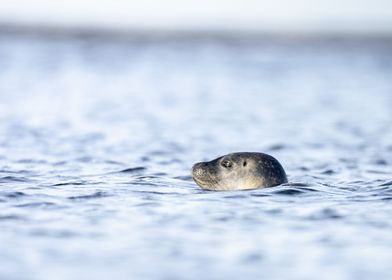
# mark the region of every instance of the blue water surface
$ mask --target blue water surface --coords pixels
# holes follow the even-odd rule
[[[392,40],[379,38],[254,38],[172,37],[31,36],[0,33],[0,279],[343,279],[392,279]],[[193,163],[236,151],[256,151],[269,153],[280,160],[288,175],[289,183],[278,187],[250,191],[212,192],[200,190],[189,175]]]

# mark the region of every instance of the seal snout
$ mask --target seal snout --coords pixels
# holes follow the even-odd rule
[[[192,168],[192,177],[195,182],[200,186],[203,188],[205,188],[209,189],[209,187],[211,184],[211,178],[210,173],[209,166],[207,162],[198,162],[200,163],[196,163]]]
[[[205,163],[201,162],[197,163],[192,167],[192,175],[195,179],[196,176],[196,178],[200,178],[204,177],[205,171]]]

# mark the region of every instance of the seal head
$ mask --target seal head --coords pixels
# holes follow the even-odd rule
[[[223,190],[241,190],[252,189],[276,186],[280,184],[287,183],[287,176],[281,164],[272,156],[263,153],[241,152],[239,153],[233,153],[220,157],[208,162],[204,162],[196,163],[192,169],[192,176],[195,182],[202,188],[208,190],[214,190],[218,191]]]

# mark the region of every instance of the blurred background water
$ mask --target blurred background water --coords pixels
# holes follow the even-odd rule
[[[392,37],[373,33],[357,35],[296,35],[193,32],[148,33],[142,32],[125,34],[73,32],[21,27],[2,26],[0,40],[0,279],[177,279],[390,279],[392,275],[392,205],[392,121]],[[257,151],[269,153],[279,159],[288,174],[289,183],[275,188],[232,192],[211,192],[200,190],[190,177],[190,169],[195,162],[206,160],[234,151]]]

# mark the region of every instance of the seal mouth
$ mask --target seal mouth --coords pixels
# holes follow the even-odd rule
[[[208,186],[208,182],[203,181],[199,179],[194,176],[192,176],[193,179],[197,184],[205,186]]]
[[[218,183],[218,182],[209,176],[207,176],[207,180],[203,180],[193,175],[192,177],[193,179],[196,183],[198,185],[204,189],[213,190],[215,190]]]

